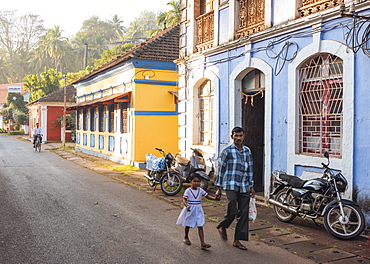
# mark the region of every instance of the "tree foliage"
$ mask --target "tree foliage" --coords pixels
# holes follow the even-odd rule
[[[4,122],[8,124],[9,120],[13,120],[16,125],[24,125],[28,124],[28,109],[25,107],[24,96],[18,93],[8,93],[7,99],[1,112]]]
[[[29,101],[30,102],[34,101],[38,99],[59,89],[60,85],[60,78],[62,78],[62,74],[61,73],[56,71],[55,69],[51,68],[38,75],[29,75],[24,78],[24,82],[25,82],[24,88],[28,90],[30,92]]]
[[[16,11],[0,11],[0,83],[16,83],[25,80],[27,85],[33,89],[33,95],[29,98],[34,99],[45,95],[45,87],[40,84],[41,73],[45,73],[46,69],[53,69],[57,72],[72,73],[73,77],[67,79],[78,79],[81,73],[103,64],[130,48],[134,44],[128,44],[109,50],[107,45],[116,42],[137,44],[149,37],[154,32],[160,31],[164,20],[169,27],[176,19],[179,0],[173,0],[167,4],[172,6],[173,10],[160,13],[158,17],[152,12],[144,11],[125,28],[121,17],[117,13],[108,21],[103,21],[97,16],[93,16],[84,21],[79,31],[69,39],[63,36],[64,32],[59,26],[49,29],[45,29],[41,17],[37,15],[29,14],[19,16]],[[85,68],[85,58],[89,67]],[[85,51],[87,47],[87,58]]]
[[[125,44],[116,46],[110,50],[108,50],[104,51],[101,55],[101,58],[99,59],[94,60],[94,67],[96,68],[108,62],[124,52],[130,49],[135,46],[135,45],[131,43],[127,43]]]

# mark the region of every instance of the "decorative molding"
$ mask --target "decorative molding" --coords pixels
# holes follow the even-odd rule
[[[315,13],[319,12],[338,6],[344,2],[343,0],[302,0],[302,7],[298,9],[298,11],[301,17],[307,16]]]

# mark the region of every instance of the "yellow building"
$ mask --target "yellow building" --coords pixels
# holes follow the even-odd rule
[[[178,152],[178,114],[176,100],[178,85],[178,76],[176,64],[172,61],[178,58],[179,50],[179,26],[175,26],[165,30],[82,77],[74,83],[77,95],[77,103],[69,108],[77,111],[76,149],[89,154],[100,156],[125,164],[142,165],[145,160],[145,154],[152,153],[158,156],[157,148],[174,153]]]

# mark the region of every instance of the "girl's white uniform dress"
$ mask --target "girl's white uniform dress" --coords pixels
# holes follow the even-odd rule
[[[203,189],[198,187],[197,191],[190,188],[186,189],[184,193],[183,197],[187,199],[188,205],[190,206],[190,210],[188,211],[186,207],[183,208],[180,214],[176,223],[177,225],[188,226],[192,228],[196,227],[200,227],[204,225],[205,221],[204,213],[203,209],[201,205],[201,200],[203,196],[207,196],[208,194]]]

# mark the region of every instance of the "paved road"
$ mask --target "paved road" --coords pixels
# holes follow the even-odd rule
[[[200,249],[196,230],[191,230],[192,246],[182,245],[183,228],[174,224],[179,212],[178,207],[156,198],[151,195],[70,162],[49,151],[34,152],[28,143],[0,134],[0,263],[182,263],[278,263],[312,263],[312,262],[294,255],[281,248],[270,246],[252,238],[248,251],[242,251],[232,247],[230,242],[222,242],[215,230],[215,223],[208,221],[205,227],[206,241],[212,244],[212,248],[206,252]]]

